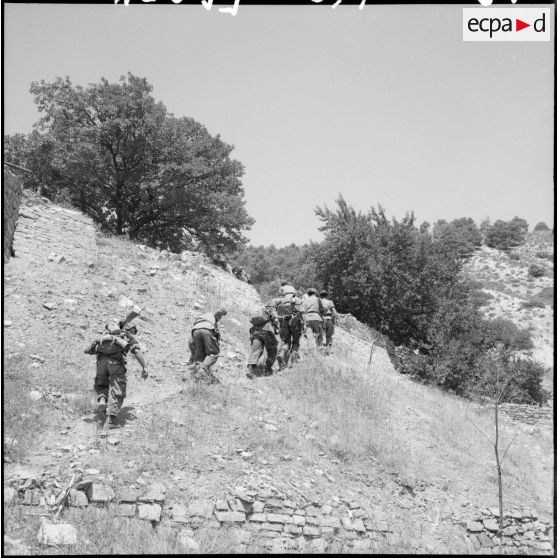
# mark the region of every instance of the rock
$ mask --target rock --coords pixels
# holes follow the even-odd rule
[[[273,523],[291,523],[292,520],[291,520],[290,516],[289,516],[282,514],[269,513],[268,512],[267,517],[268,522]]]
[[[516,526],[512,526],[514,525],[506,527],[503,531],[503,535],[506,536],[512,536],[516,534],[517,533],[517,529]]]
[[[353,529],[358,532],[362,532],[360,533],[366,532],[366,529],[362,520],[363,519],[357,519],[353,524]]]
[[[159,522],[161,517],[162,509],[159,504],[151,503],[142,503],[138,505],[138,518],[145,520]]]
[[[29,489],[25,491],[23,505],[36,506],[40,505],[40,501],[41,495],[39,489]]]
[[[334,516],[330,517],[323,517],[320,522],[321,527],[327,527],[335,529],[339,529],[341,526],[341,522],[339,518]]]
[[[55,260],[58,264],[62,263],[67,260],[66,259],[65,257],[60,255],[55,258]]]
[[[246,516],[244,513],[232,511],[228,512],[215,510],[214,514],[216,518],[219,522],[245,522]]]
[[[488,535],[484,532],[483,532],[478,535],[477,534],[480,543],[483,548],[492,548],[494,545],[492,541]]]
[[[188,512],[188,508],[186,505],[178,504],[174,504],[169,507],[170,518],[177,523],[182,523],[186,524],[190,522],[191,517]]]
[[[467,530],[474,533],[483,531],[483,525],[478,521],[468,521],[467,524]]]
[[[165,501],[165,497],[166,487],[160,483],[153,483],[148,487],[147,491],[143,493],[139,498],[138,496],[138,502],[153,503],[151,502],[163,504]]]
[[[249,521],[258,522],[266,522],[267,520],[267,514],[265,513],[253,513],[247,517]]]
[[[264,504],[261,502],[257,501],[256,500],[252,506],[252,511],[255,513],[262,513],[264,510]]]
[[[84,472],[88,475],[99,475],[100,473],[101,472],[97,469],[91,468],[87,469],[86,468]]]
[[[88,261],[86,265],[87,265],[87,267],[91,269],[95,267],[95,265],[93,261]]]
[[[109,436],[106,441],[107,441],[108,444],[115,446],[121,443],[120,439],[114,436]]]
[[[77,531],[74,526],[67,524],[52,524],[43,517],[41,521],[41,525],[37,537],[39,544],[52,546],[65,545],[73,545],[77,543]]]
[[[303,535],[313,537],[319,537],[321,533],[320,534],[320,530],[318,527],[310,526],[307,525],[303,527]]]
[[[292,519],[293,524],[297,525],[302,526],[306,524],[306,518],[303,516],[298,515],[294,515],[293,514]]]
[[[49,310],[53,310],[55,308],[55,304],[51,302],[45,302],[44,304],[43,302],[43,307],[44,307]]]
[[[69,505],[73,507],[88,507],[88,500],[86,494],[82,491],[71,489],[69,496]]]
[[[190,503],[188,507],[188,511],[191,516],[204,518],[209,520],[213,514],[214,506],[212,502],[208,500],[197,500]]]
[[[218,500],[215,506],[215,510],[218,511],[229,511],[229,507],[227,502],[223,500]]]
[[[87,487],[87,493],[89,501],[95,503],[101,503],[105,504],[113,500],[115,496],[115,494],[112,488],[94,482]]]
[[[497,520],[493,519],[484,519],[483,522],[484,528],[492,532],[497,532],[499,529],[499,525]]]

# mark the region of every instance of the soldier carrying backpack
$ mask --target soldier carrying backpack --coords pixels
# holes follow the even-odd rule
[[[106,326],[107,333],[96,340],[83,352],[87,354],[96,355],[97,359],[94,387],[97,397],[98,410],[102,416],[106,414],[108,427],[113,428],[117,427],[117,416],[126,395],[127,380],[126,375],[126,355],[131,352],[142,368],[142,378],[146,379],[148,375],[143,355],[134,336],[137,332],[137,327],[128,325],[129,317],[116,325]]]
[[[278,326],[277,315],[275,309],[271,304],[262,308],[260,312],[250,319],[252,326],[250,330],[251,352],[248,361],[248,371],[246,375],[250,380],[259,375],[258,370],[258,362],[265,348],[267,354],[263,376],[270,376],[273,372],[272,367],[275,361],[277,353],[277,340],[275,336],[278,330]]]
[[[291,359],[291,365],[298,361],[299,357],[298,351],[302,332],[302,323],[301,308],[302,300],[294,293],[280,291],[281,297],[272,300],[277,312],[279,323],[279,334],[281,342],[277,359],[279,366],[279,370],[285,368]]]

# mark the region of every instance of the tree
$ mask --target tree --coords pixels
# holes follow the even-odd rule
[[[456,219],[448,223],[444,220],[440,220],[434,225],[433,236],[437,241],[445,243],[449,249],[456,251],[460,257],[469,257],[482,245],[482,236],[480,231],[473,219],[465,218]]]
[[[546,223],[541,221],[542,222],[537,223],[534,228],[534,231],[538,232],[541,231],[548,231],[550,230],[547,224]]]
[[[316,247],[312,256],[318,276],[329,289],[339,308],[353,315],[390,338],[395,344],[406,343],[427,344],[428,325],[439,303],[459,282],[459,270],[461,266],[458,256],[442,243],[434,241],[428,233],[415,228],[413,214],[407,214],[401,221],[388,219],[383,208],[371,209],[366,215],[356,211],[339,195],[336,211],[318,207],[315,212],[323,223],[320,229],[325,233],[325,240]]]
[[[528,228],[527,221],[516,217],[508,222],[500,220],[496,221],[487,231],[485,241],[487,246],[505,251],[524,244]]]
[[[73,203],[107,229],[117,234],[125,234],[154,246],[164,247],[176,251],[180,250],[187,235],[194,236],[201,243],[221,243],[230,249],[245,241],[242,233],[254,223],[245,210],[241,178],[244,171],[240,162],[230,159],[233,147],[210,135],[204,127],[192,119],[174,117],[168,114],[164,105],[153,98],[151,85],[144,79],[129,74],[117,83],[110,83],[105,79],[86,87],[74,86],[68,78],[57,78],[53,83],[33,82],[31,91],[42,117],[36,129],[53,141],[58,155],[51,163],[52,171],[49,187],[65,191]]]

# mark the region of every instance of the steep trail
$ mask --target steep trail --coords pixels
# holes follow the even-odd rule
[[[249,346],[247,320],[261,302],[256,291],[192,252],[177,256],[101,235],[83,215],[31,197],[23,205],[14,245],[16,256],[5,268],[5,344],[8,354],[30,373],[32,399],[44,403],[46,425],[29,447],[22,466],[35,471],[56,471],[61,483],[74,471],[98,470],[98,480],[116,491],[140,490],[154,481],[165,486],[165,501],[160,531],[194,523],[177,521],[177,509],[192,502],[219,503],[241,488],[273,510],[273,501],[281,500],[280,517],[306,517],[304,526],[283,527],[282,523],[232,522],[237,528],[235,550],[291,551],[471,552],[493,548],[491,542],[472,540],[463,525],[487,504],[485,485],[479,479],[491,468],[478,466],[471,478],[463,475],[461,460],[445,457],[448,451],[465,455],[469,444],[441,434],[431,408],[437,404],[447,416],[473,412],[468,404],[439,396],[395,373],[384,350],[376,349],[372,366],[368,367],[369,345],[359,337],[338,329],[333,357],[314,356],[303,340],[303,362],[296,368],[251,382],[244,375]],[[129,357],[127,394],[119,420],[121,427],[100,437],[93,405],[94,358],[82,353],[86,345],[101,332],[104,324],[124,316],[132,303],[141,306],[137,337],[145,354],[150,377],[143,381],[133,357]],[[194,385],[188,374],[188,328],[197,314],[223,306],[230,312],[222,321],[223,341],[216,373],[222,383],[217,386]],[[520,489],[512,500],[548,513],[550,498],[534,496],[528,500]],[[95,547],[76,547],[76,551],[115,551],[107,542],[97,541]],[[6,477],[16,475],[22,463],[6,464]],[[203,524],[218,529],[219,523],[210,514]],[[308,369],[323,371],[323,378],[302,374]],[[349,409],[360,384],[363,396]],[[547,445],[540,444],[542,468]],[[503,421],[512,435],[516,425]],[[284,503],[295,506],[288,515]]]

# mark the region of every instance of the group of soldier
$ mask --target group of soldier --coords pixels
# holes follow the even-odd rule
[[[258,314],[251,317],[250,338],[251,345],[246,376],[250,379],[260,376],[269,376],[274,372],[273,367],[277,359],[279,371],[292,366],[299,360],[300,341],[302,336],[312,341],[316,351],[323,349],[325,356],[330,354],[334,332],[338,317],[334,304],[328,297],[327,291],[318,292],[313,288],[308,288],[302,296],[286,281],[282,281],[278,296],[261,308]],[[134,336],[138,330],[128,322],[139,314],[139,309],[130,313],[127,318],[116,325],[106,326],[106,333],[86,348],[85,353],[97,355],[97,366],[94,387],[96,393],[99,415],[106,418],[105,423],[109,429],[117,426],[117,416],[126,395],[126,355],[132,353],[142,368],[142,378],[148,378],[146,363]],[[219,358],[221,336],[218,323],[227,313],[227,309],[220,309],[215,312],[202,314],[193,323],[189,339],[190,361],[193,379],[211,384],[221,383],[211,370]],[[266,354],[265,365],[258,366],[265,349]]]
[[[279,296],[264,306],[259,313],[251,318],[250,337],[251,347],[247,367],[247,378],[252,379],[258,376],[268,376],[272,374],[274,364],[277,359],[279,372],[288,366],[292,367],[299,359],[300,340],[302,336],[313,340],[317,351],[323,347],[325,356],[330,354],[335,327],[338,317],[334,304],[328,297],[327,291],[320,291],[319,296],[315,288],[309,288],[302,296],[286,281],[282,281]],[[219,382],[211,370],[219,355],[220,332],[218,322],[227,312],[224,308],[214,313],[202,314],[194,323],[189,344],[191,355],[189,364],[193,366],[193,378],[213,384]],[[263,369],[258,365],[265,349],[266,355]]]

